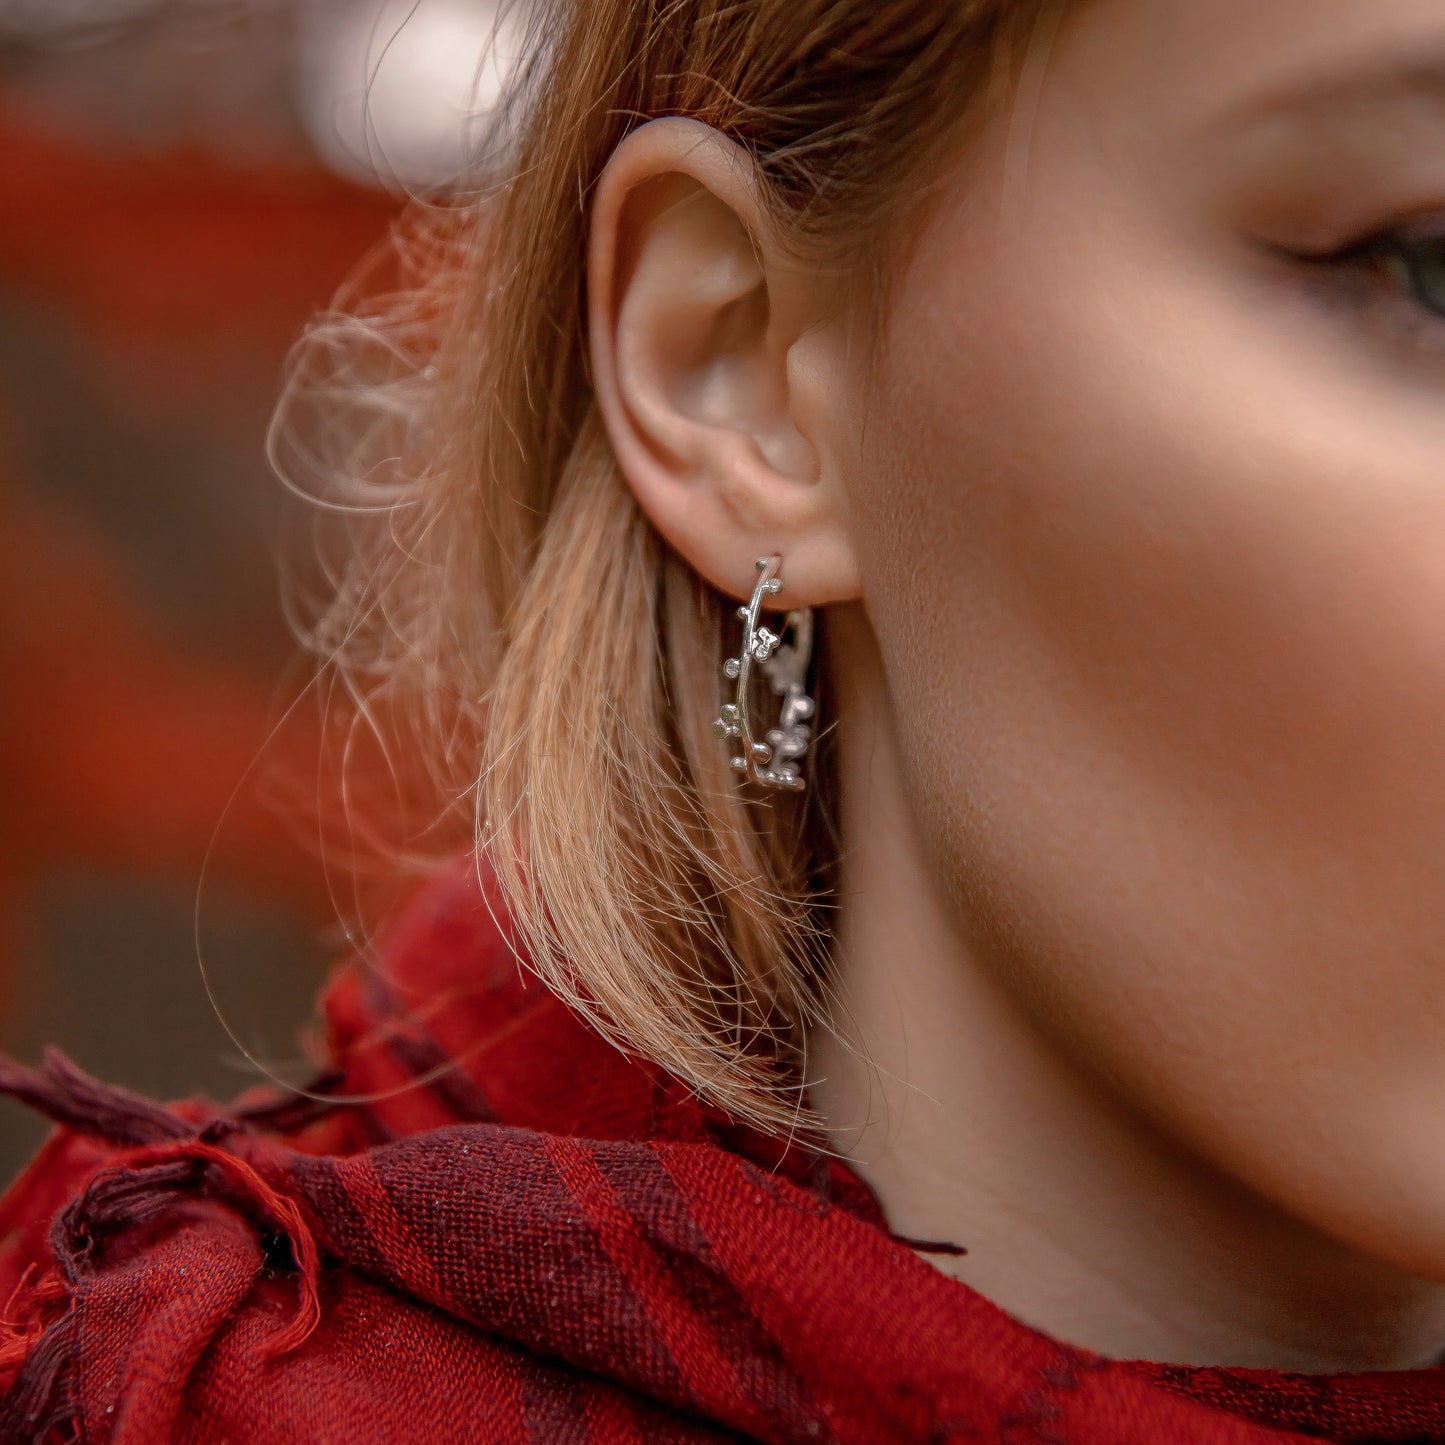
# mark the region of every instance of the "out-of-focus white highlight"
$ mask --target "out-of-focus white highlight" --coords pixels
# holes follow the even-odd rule
[[[404,189],[431,188],[455,179],[472,155],[478,128],[499,98],[520,45],[519,5],[495,0],[351,0],[348,4],[303,6],[297,55],[298,111],[318,152],[331,167],[369,183]]]
[[[157,9],[157,0],[0,0],[0,39],[30,41],[66,38],[72,33],[100,27],[117,27]]]

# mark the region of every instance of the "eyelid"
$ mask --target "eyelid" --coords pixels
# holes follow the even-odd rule
[[[1445,241],[1445,212],[1434,212],[1404,223],[1395,228],[1397,235],[1412,243]]]
[[[1315,278],[1310,288],[1320,303],[1343,312],[1416,360],[1428,359],[1435,366],[1445,357],[1445,318],[1409,293],[1409,285],[1390,273],[1390,265],[1412,247],[1430,243],[1445,244],[1445,213],[1438,208],[1376,228],[1346,245],[1319,252],[1284,251],[1298,265],[1302,263]]]
[[[1336,261],[1345,262],[1378,254],[1390,248],[1400,248],[1433,242],[1445,242],[1445,212],[1438,208],[1421,212],[1412,217],[1398,218],[1340,246],[1317,252],[1300,253],[1303,259],[1323,262]]]

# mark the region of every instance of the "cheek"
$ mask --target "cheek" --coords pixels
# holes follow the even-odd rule
[[[1036,256],[1019,272],[987,256],[987,287],[965,255],[921,257],[895,309],[858,515],[869,542],[868,585],[923,826],[964,923],[1042,1028],[1200,1150],[1278,1198],[1299,1198],[1344,1234],[1382,1229],[1355,1179],[1407,1145],[1416,1173],[1399,1185],[1435,1216],[1445,1201],[1445,1128],[1433,1119],[1445,1082],[1445,495],[1438,459],[1445,432],[1402,401],[1399,381],[1338,365],[1287,312],[1203,273],[1128,265],[1123,246],[1111,255]],[[1424,1250],[1445,1270],[1445,1229]]]

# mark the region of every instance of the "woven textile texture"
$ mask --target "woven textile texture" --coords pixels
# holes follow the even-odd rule
[[[429,887],[390,933],[379,965],[342,968],[325,994],[330,1056],[323,1092],[382,1095],[368,1103],[314,1103],[256,1091],[225,1110],[198,1100],[166,1108],[95,1082],[55,1055],[38,1071],[0,1065],[0,1085],[55,1117],[60,1129],[0,1205],[0,1298],[9,1299],[0,1345],[0,1443],[82,1441],[102,1445],[309,1445],[615,1442],[1002,1442],[1006,1445],[1252,1445],[1308,1438],[1355,1442],[1445,1441],[1445,1381],[1440,1370],[1319,1376],[1111,1361],[1048,1339],[927,1264],[890,1230],[857,1176],[800,1142],[780,1143],[731,1127],[659,1070],[625,1059],[516,966],[483,888],[465,868]]]

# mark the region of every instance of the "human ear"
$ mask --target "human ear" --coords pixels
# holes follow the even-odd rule
[[[755,560],[777,552],[782,558],[780,606],[813,606],[854,599],[860,590],[840,473],[847,453],[847,351],[815,268],[802,265],[774,242],[752,161],[737,144],[700,122],[673,116],[647,123],[629,135],[609,159],[595,193],[588,256],[588,317],[593,382],[601,414],[621,470],[656,529],[696,571],[729,596],[746,598],[755,584]]]

